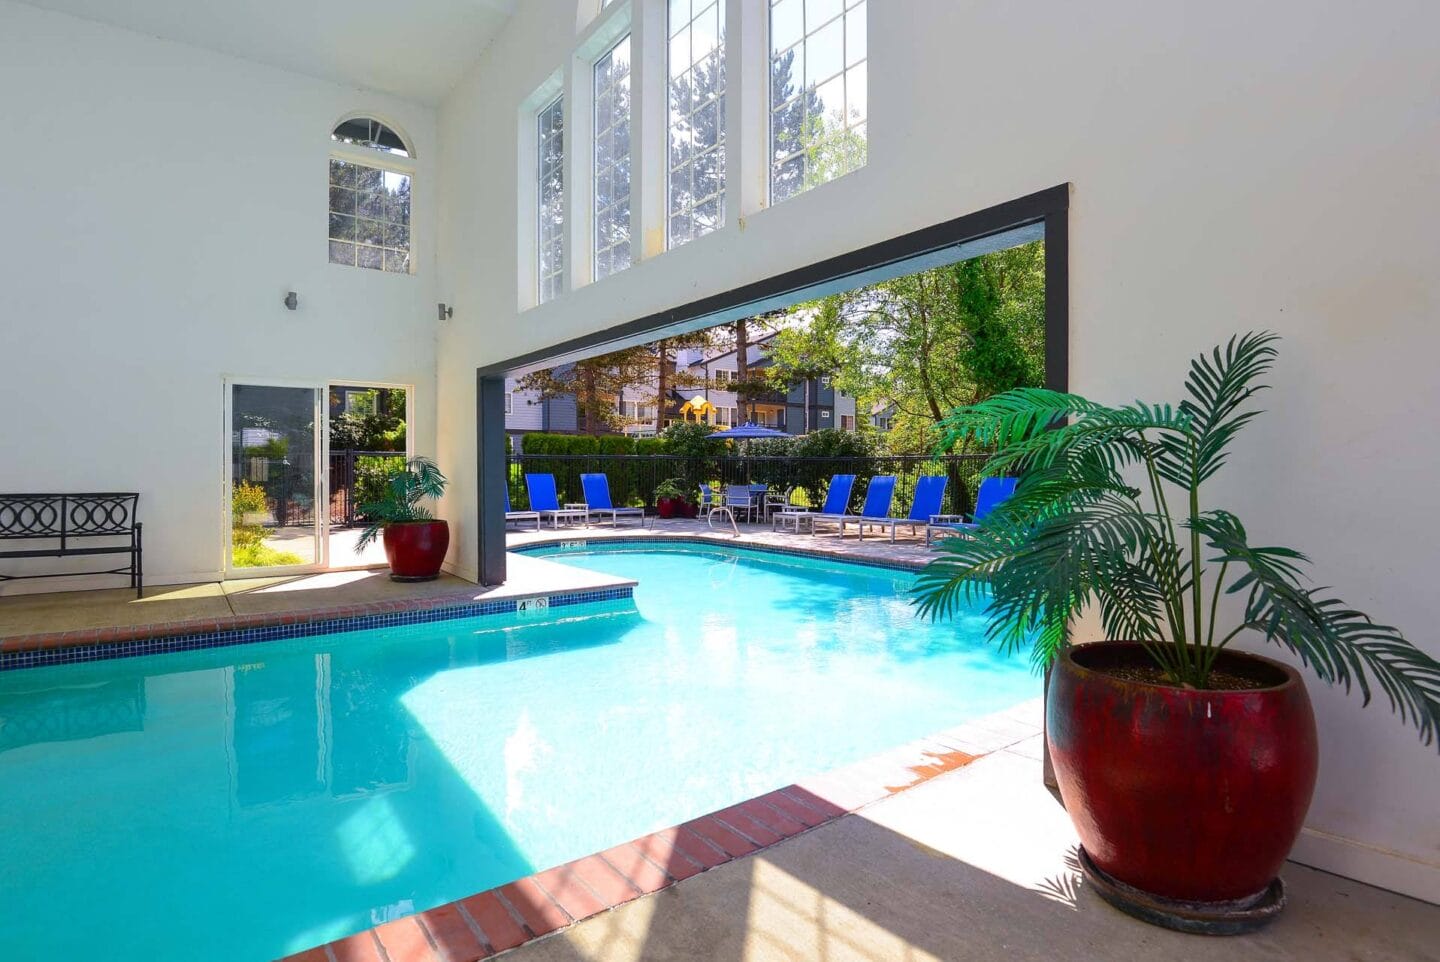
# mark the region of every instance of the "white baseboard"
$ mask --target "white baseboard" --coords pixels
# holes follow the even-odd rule
[[[1307,827],[1303,830],[1289,858],[1301,864],[1362,881],[1369,884],[1434,904],[1440,904],[1440,864],[1424,861],[1409,855]]]

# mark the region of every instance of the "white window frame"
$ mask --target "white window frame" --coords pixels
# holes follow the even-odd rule
[[[808,45],[814,35],[840,21],[842,38],[840,72],[819,79],[819,87],[839,79],[846,92],[841,112],[844,131],[849,132],[859,130],[867,143],[866,159],[853,170],[843,172],[830,180],[862,168],[868,163],[868,15],[870,7],[868,0],[843,0],[841,14],[812,27],[805,19],[804,0],[765,0],[766,37],[765,78],[766,121],[767,195],[772,206],[828,181],[806,185],[803,180],[799,188],[786,198],[777,198],[775,192],[778,169],[795,158],[803,156],[811,145],[803,142],[795,149],[778,158],[775,154],[775,124],[776,108],[808,95],[805,61],[809,54]],[[801,3],[802,29],[801,38],[779,53],[798,51],[802,61],[802,72],[797,82],[798,90],[796,97],[779,105],[769,102],[774,92],[771,73],[776,52],[772,47],[774,9],[780,2]],[[866,43],[865,55],[850,63],[851,25],[852,13],[865,21]],[[851,117],[851,97],[849,87],[853,80],[851,73],[858,69],[863,73],[859,82],[865,85],[864,100],[866,107],[865,115],[856,120]]]
[[[569,221],[564,215],[569,184],[566,167],[570,140],[566,129],[565,96],[563,91],[547,101],[535,111],[531,134],[535,152],[535,185],[533,214],[535,227],[534,266],[536,285],[534,294],[537,304],[544,304],[564,294],[568,288],[566,267],[569,261],[565,236]],[[548,234],[544,214],[546,207],[545,133],[543,129],[549,117],[557,111],[561,119],[560,128],[556,134],[561,140],[561,151],[557,166],[560,182],[558,202],[562,211],[562,219],[554,234]],[[548,274],[544,272],[542,254],[548,243],[559,242],[559,259]],[[547,281],[552,279],[556,282],[550,294],[546,295]]]
[[[330,139],[326,170],[326,195],[328,199],[330,182],[329,161],[336,160],[353,165],[406,176],[410,179],[409,246],[408,271],[387,271],[336,262],[329,259],[329,229],[327,212],[326,262],[338,267],[354,266],[359,270],[398,277],[414,276],[417,270],[418,250],[416,239],[421,234],[417,228],[418,196],[416,153],[411,137],[388,119],[370,112],[356,112],[341,117],[332,124],[332,130],[349,120],[363,118],[371,118],[383,124],[397,135],[405,144],[409,156],[346,143]]]
[[[631,33],[627,31],[607,47],[592,63],[590,69],[592,103],[590,149],[591,224],[590,239],[591,279],[598,280],[626,269],[634,263],[634,230],[632,201],[634,192],[634,133],[633,68],[635,51]],[[625,88],[632,96],[629,112],[624,120],[630,152],[627,160],[631,178],[624,200],[617,203],[612,195],[603,209],[600,204],[599,182],[604,173],[613,175],[618,165],[618,158],[613,155],[606,171],[602,170],[598,161],[602,119],[598,115],[602,92],[598,86],[599,63],[612,55],[623,43],[629,50]],[[623,211],[626,228],[624,241],[603,245],[599,230],[603,215]],[[601,270],[602,254],[613,254],[623,243],[627,250],[624,266],[615,267],[612,259],[607,270]],[[609,133],[619,129],[618,121],[602,132]],[[620,86],[615,82],[606,92],[612,93]]]
[[[692,4],[685,25],[677,29],[670,21],[670,4],[665,2],[665,69],[662,75],[665,82],[664,94],[666,115],[663,142],[665,197],[663,208],[667,249],[673,249],[723,228],[728,221],[727,206],[729,194],[728,133],[730,74],[728,59],[730,53],[728,23],[731,4],[739,5],[744,0],[693,0],[693,4],[701,6],[700,15],[715,5],[718,34],[716,50],[721,63],[725,65],[725,81],[715,97],[716,111],[726,113],[727,121],[717,125],[717,143],[708,150],[714,153],[718,166],[719,191],[697,200],[692,193],[683,208],[677,209],[672,204],[671,193],[675,173],[671,153],[673,119],[670,106],[670,85],[674,69],[671,61],[676,41],[682,33],[688,39],[699,17]],[[716,208],[715,223],[702,233],[695,232],[694,225],[695,210],[713,200]],[[673,222],[678,213],[689,217],[693,226],[688,237],[677,239],[673,230]],[[695,60],[692,44],[687,67],[679,75],[692,74],[701,63]],[[693,156],[688,163],[691,174],[694,169]],[[686,115],[692,117],[698,112],[692,108]]]

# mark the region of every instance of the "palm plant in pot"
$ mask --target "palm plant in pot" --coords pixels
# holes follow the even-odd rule
[[[687,496],[687,486],[682,478],[669,478],[656,485],[654,492],[658,516],[663,519],[687,516],[688,505]]]
[[[418,456],[405,462],[403,468],[388,478],[379,499],[360,504],[361,514],[368,522],[357,543],[357,549],[362,549],[382,537],[393,581],[423,581],[437,579],[449,545],[448,522],[436,519],[423,502],[441,498],[448,481],[432,460]]]
[[[1301,828],[1316,778],[1317,750],[1313,715],[1301,676],[1293,667],[1231,647],[1242,640],[1275,643],[1328,684],[1357,689],[1367,704],[1377,686],[1399,716],[1431,744],[1440,720],[1440,664],[1387,627],[1303,581],[1304,556],[1290,548],[1253,545],[1239,517],[1202,499],[1206,483],[1226,467],[1231,441],[1258,413],[1252,403],[1276,355],[1274,334],[1250,332],[1192,361],[1180,403],[1104,406],[1073,394],[1020,388],[957,411],[946,420],[947,444],[966,439],[996,449],[986,473],[1020,476],[1014,495],[980,522],[970,538],[949,538],[915,585],[917,606],[925,616],[947,617],[962,605],[981,604],[991,616],[990,638],[1005,649],[1031,648],[1035,663],[1051,670],[1046,709],[1047,742],[1062,799],[1082,841],[1081,865],[1098,893],[1130,914],[1183,930],[1217,933],[1248,931],[1277,914],[1285,899],[1278,872]],[[1073,619],[1095,609],[1107,642],[1069,645]]]

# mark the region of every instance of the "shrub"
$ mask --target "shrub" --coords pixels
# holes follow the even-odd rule
[[[665,453],[688,457],[711,457],[723,453],[723,442],[712,439],[713,428],[709,425],[691,422],[678,422],[666,428],[661,435]]]
[[[272,548],[262,543],[237,545],[233,549],[232,560],[235,567],[266,567],[304,564],[304,560],[299,554]]]
[[[283,438],[272,438],[259,445],[245,447],[243,453],[245,458],[259,458],[274,461],[284,460],[288,454],[289,439]]]
[[[869,436],[856,432],[844,431],[836,429],[820,429],[798,438],[792,451],[793,457],[804,458],[845,457],[869,457],[875,453],[875,443]]]
[[[235,547],[237,556],[236,564],[242,564],[238,559],[239,550],[243,547],[259,546],[264,537],[263,525],[247,523],[245,515],[266,512],[268,508],[268,501],[264,488],[246,481],[242,481],[232,488],[232,543]]]
[[[394,457],[378,456],[362,456],[355,459],[355,473],[353,489],[354,502],[357,506],[356,517],[365,520],[358,506],[383,500],[390,479],[405,469],[405,459],[402,454]]]

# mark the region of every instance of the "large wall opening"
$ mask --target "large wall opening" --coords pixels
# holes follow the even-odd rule
[[[1060,391],[1068,388],[1068,184],[1049,189],[687,304],[478,369],[476,398],[479,566],[481,584],[496,585],[505,581],[506,380],[555,366],[784,309],[794,305],[1038,241],[1044,241],[1045,384]]]

